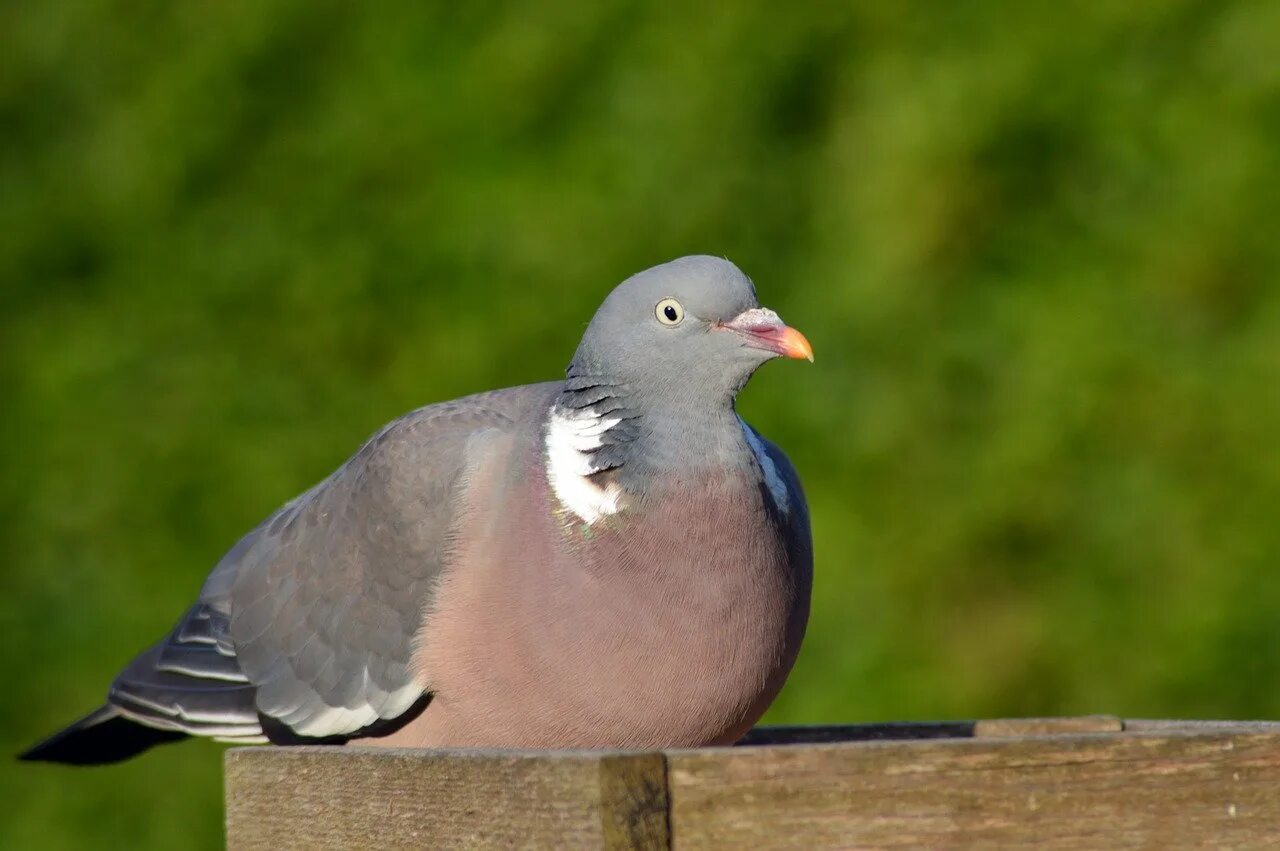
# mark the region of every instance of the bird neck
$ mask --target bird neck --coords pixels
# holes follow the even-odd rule
[[[563,506],[589,524],[603,516],[616,513],[665,482],[679,481],[709,471],[741,468],[750,464],[750,452],[731,397],[724,400],[697,399],[666,388],[658,394],[599,376],[571,373],[549,411],[546,427],[544,453],[549,482]]]

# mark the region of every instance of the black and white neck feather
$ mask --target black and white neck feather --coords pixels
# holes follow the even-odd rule
[[[628,502],[619,475],[608,476],[609,471],[620,471],[626,464],[640,435],[641,417],[639,409],[632,404],[626,384],[595,375],[576,374],[572,364],[564,387],[548,413],[545,440],[545,462],[549,484],[563,508],[588,525],[622,510]]]
[[[648,429],[640,404],[630,397],[627,385],[595,376],[571,375],[548,412],[545,434],[545,461],[548,483],[570,522],[592,525],[602,518],[625,511],[645,480],[664,471],[653,467],[653,455],[670,456],[670,452],[654,452],[653,442],[669,443],[673,437],[699,434],[717,437],[714,447],[693,439],[680,440],[692,451],[680,464],[665,471],[676,474],[690,469],[695,458],[719,457],[719,462],[753,464],[777,510],[786,515],[790,507],[786,486],[764,444],[752,428],[728,406],[727,428],[704,429]]]

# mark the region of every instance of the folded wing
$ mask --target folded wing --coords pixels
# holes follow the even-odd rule
[[[507,432],[551,391],[542,385],[495,392],[420,409],[386,426],[328,478],[279,510],[229,551],[209,577],[198,601],[165,640],[140,655],[113,683],[107,703],[126,717],[151,728],[242,742],[263,741],[265,730],[281,726],[298,737],[344,738],[401,717],[426,697],[411,668],[416,636],[430,607],[433,590],[448,554],[446,545],[459,479],[471,453],[482,452],[494,442],[470,440],[480,432]]]

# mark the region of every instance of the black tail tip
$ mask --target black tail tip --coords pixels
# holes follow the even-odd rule
[[[174,731],[159,730],[138,724],[122,716],[114,707],[104,706],[16,756],[20,762],[45,762],[72,765],[101,765],[121,762],[158,745],[187,738],[186,734]]]

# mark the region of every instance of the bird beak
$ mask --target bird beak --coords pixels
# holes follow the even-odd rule
[[[785,324],[774,311],[764,308],[753,308],[722,324],[723,327],[743,335],[747,346],[772,352],[790,358],[805,359],[813,363],[814,357],[811,345],[801,332]]]

